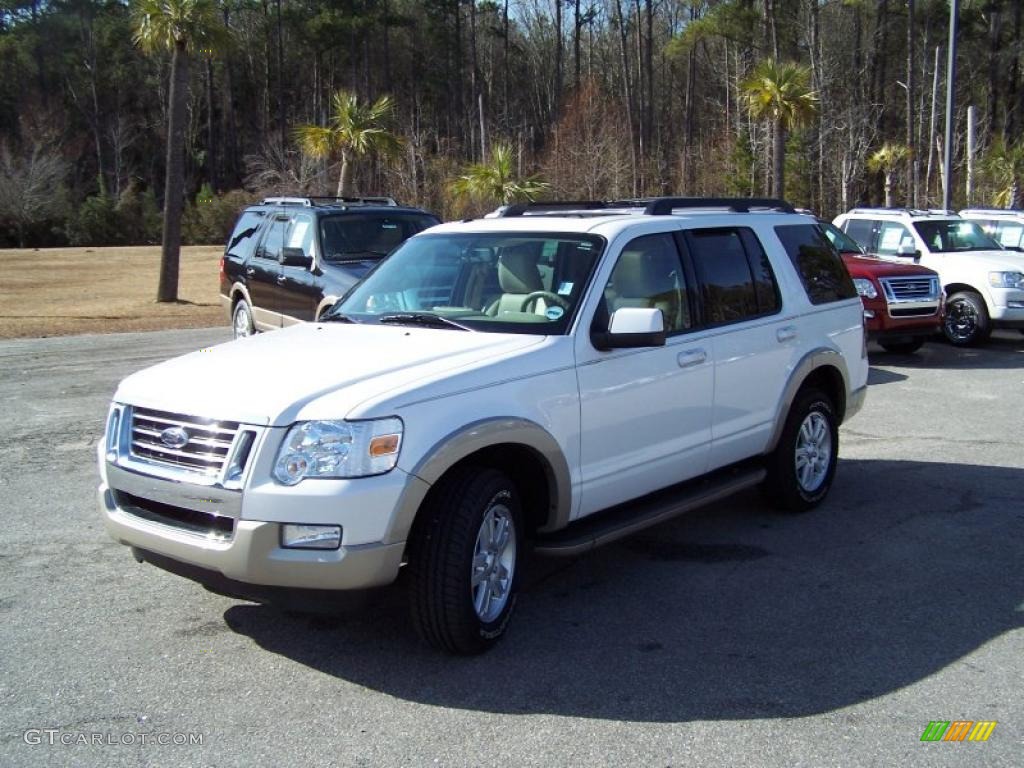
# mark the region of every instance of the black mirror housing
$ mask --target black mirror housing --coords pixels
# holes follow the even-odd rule
[[[283,266],[290,266],[308,268],[312,265],[312,258],[304,252],[303,248],[295,247],[283,247],[277,261]]]

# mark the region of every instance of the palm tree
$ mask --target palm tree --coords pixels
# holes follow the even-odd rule
[[[741,86],[750,114],[754,119],[771,121],[773,131],[773,195],[778,198],[784,197],[784,176],[785,146],[787,133],[808,124],[817,113],[818,96],[810,87],[810,68],[794,63],[777,63],[771,58],[757,65]]]
[[[171,52],[171,62],[167,138],[167,150],[161,263],[157,302],[175,302],[177,298],[181,234],[181,221],[184,202],[184,166],[186,111],[189,81],[189,57],[197,48],[213,48],[226,42],[227,32],[219,20],[214,0],[134,0],[132,11],[135,43],[147,53]]]
[[[1021,183],[1024,179],[1024,139],[1014,144],[1009,145],[1000,140],[995,143],[986,155],[983,166],[998,188],[994,197],[994,204],[1001,207],[1008,208],[1016,208],[1021,190]]]
[[[352,157],[360,158],[374,151],[386,157],[396,155],[404,143],[399,137],[389,132],[385,126],[393,111],[393,100],[385,94],[370,105],[361,104],[356,94],[345,90],[339,90],[333,95],[329,125],[325,127],[309,124],[299,126],[293,131],[302,153],[317,159],[329,159],[336,156],[341,160],[336,194],[340,197],[349,194],[349,167]]]
[[[485,163],[471,164],[465,167],[462,174],[450,182],[450,190],[458,198],[472,198],[478,200],[506,204],[519,200],[533,200],[536,196],[550,187],[548,183],[530,177],[523,179],[514,179],[513,168],[513,153],[509,145],[497,144],[492,147],[490,162]]]
[[[886,143],[869,157],[867,161],[868,170],[872,172],[880,172],[884,173],[885,199],[885,207],[893,207],[892,191],[894,176],[904,165],[911,155],[911,151],[906,145],[894,143]]]

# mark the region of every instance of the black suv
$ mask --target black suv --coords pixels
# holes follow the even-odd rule
[[[228,312],[236,338],[298,322],[316,320],[384,257],[410,236],[441,222],[437,217],[422,210],[398,205],[391,198],[275,197],[244,209],[237,222],[221,259],[220,278],[221,303]]]

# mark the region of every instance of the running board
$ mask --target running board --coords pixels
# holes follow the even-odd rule
[[[592,549],[628,536],[734,494],[739,491],[756,485],[765,479],[767,472],[761,464],[746,463],[717,471],[706,477],[680,484],[583,519],[558,532],[535,539],[533,551],[540,555],[566,557],[580,555]]]

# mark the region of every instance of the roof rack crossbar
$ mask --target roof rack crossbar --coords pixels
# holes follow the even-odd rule
[[[600,201],[534,201],[534,202],[511,204],[503,207],[499,215],[503,218],[524,216],[529,212],[538,213],[564,211],[599,210],[609,207],[607,203]]]
[[[730,211],[741,213],[746,213],[753,209],[775,210],[787,213],[795,213],[793,206],[785,200],[770,198],[663,197],[650,200],[647,204],[644,213],[648,215],[669,215],[678,209],[707,209],[724,208]]]
[[[344,204],[394,206],[398,205],[397,201],[388,196],[276,196],[264,198],[263,204],[292,205],[300,205],[306,207],[311,207],[323,204]]]

